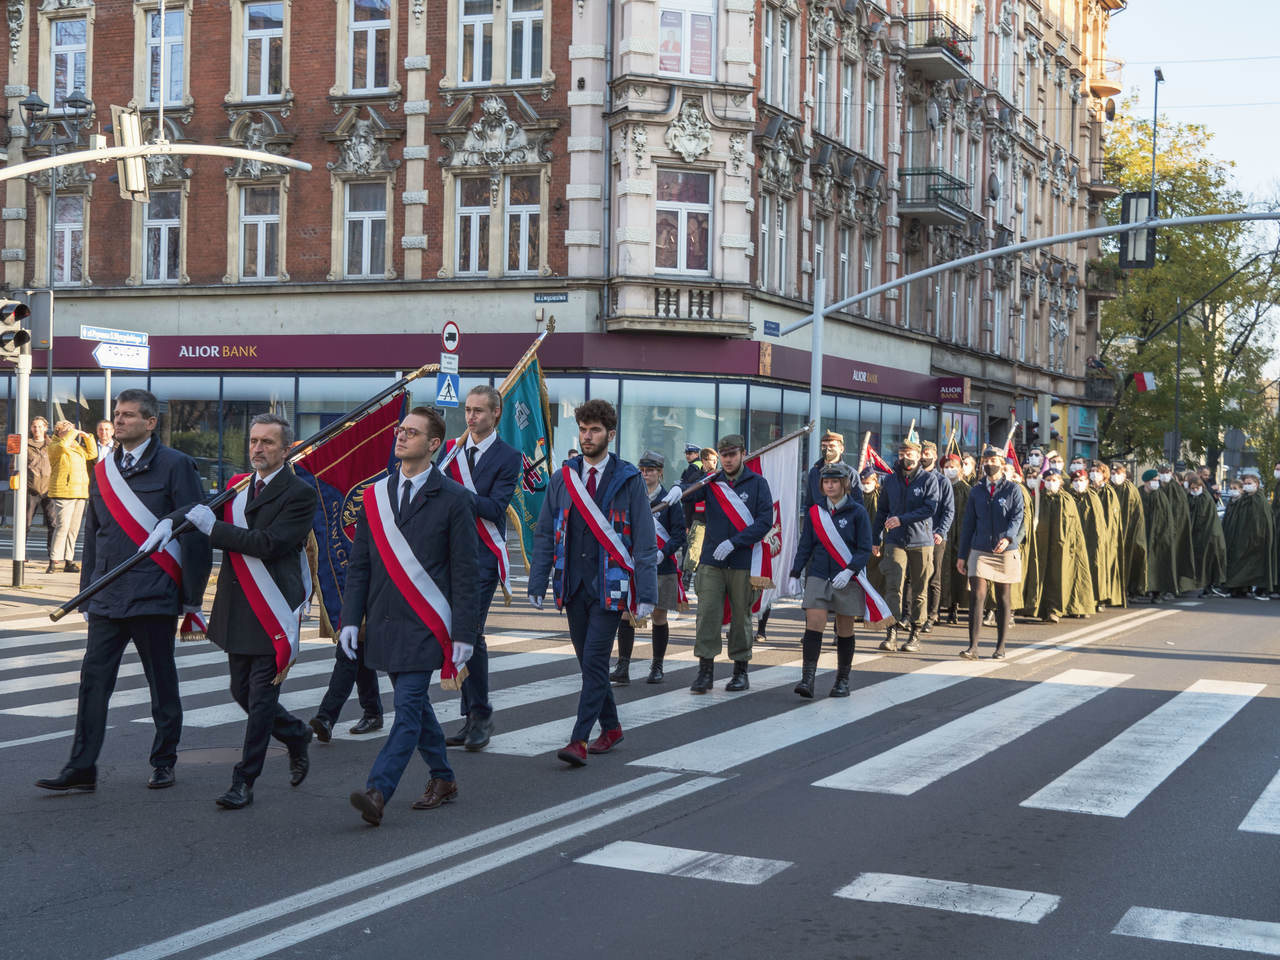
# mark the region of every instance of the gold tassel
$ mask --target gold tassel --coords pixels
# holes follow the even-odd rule
[[[181,631],[179,634],[179,642],[203,642],[207,640],[206,632],[193,630],[191,631]]]
[[[469,674],[468,668],[464,663],[459,669],[456,676],[451,678],[441,678],[440,685],[442,690],[459,690],[463,682]]]
[[[767,590],[776,588],[774,582],[771,578],[765,577],[758,577],[754,576],[750,578],[750,585],[753,589],[760,590]]]

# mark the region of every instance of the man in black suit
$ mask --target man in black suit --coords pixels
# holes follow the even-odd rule
[[[488,658],[483,629],[495,590],[509,569],[505,548],[506,512],[522,472],[523,460],[521,453],[498,437],[495,429],[502,414],[502,396],[495,388],[482,384],[472,388],[466,397],[465,408],[468,430],[466,437],[449,444],[464,443],[464,448],[449,464],[449,475],[475,494],[477,520],[480,611],[475,648],[467,663],[469,672],[461,687],[461,713],[464,718],[464,726],[445,740],[449,746],[463,745],[470,751],[482,750],[488,744],[493,731],[492,706],[489,697]]]
[[[290,421],[272,413],[255,415],[250,424],[249,453],[254,477],[229,505],[230,522],[216,519],[211,509],[201,503],[186,513],[187,518],[224,553],[208,631],[208,637],[228,654],[231,695],[248,714],[241,761],[234,768],[231,787],[215,801],[223,809],[240,809],[253,802],[253,784],[261,773],[271,736],[289,747],[291,785],[297,787],[309,770],[308,746],[313,734],[309,726],[278,704],[283,675],[296,656],[301,614],[312,590],[304,548],[317,504],[316,490],[295,476],[284,460],[294,438]]]
[[[93,790],[96,785],[96,761],[104,742],[108,705],[126,646],[132,641],[141,661],[150,687],[155,736],[150,756],[152,771],[147,786],[155,790],[172,786],[183,717],[173,648],[180,613],[199,614],[212,562],[208,539],[194,530],[181,538],[181,544],[169,544],[173,515],[202,500],[201,484],[193,459],[164,445],[153,435],[159,415],[157,398],[147,390],[129,389],[119,393],[113,414],[117,444],[110,459],[97,463],[86,515],[81,590],[139,550],[152,555],[80,606],[88,621],[88,639],[81,670],[75,736],[70,758],[59,776],[38,780],[35,785],[50,790]]]
[[[445,439],[444,420],[432,409],[415,406],[397,428],[395,454],[401,465],[386,481],[367,487],[349,564],[341,614],[340,647],[353,658],[360,640],[360,623],[367,622],[365,660],[369,667],[388,672],[394,687],[395,720],[370,773],[364,790],[351,793],[350,802],[368,823],[379,826],[386,803],[393,794],[415,749],[421,753],[431,772],[424,795],[412,803],[412,809],[435,809],[457,797],[457,785],[447,757],[444,735],[427,694],[433,673],[441,669],[443,679],[452,678],[471,655],[478,632],[480,609],[475,496],[433,466],[433,458]]]

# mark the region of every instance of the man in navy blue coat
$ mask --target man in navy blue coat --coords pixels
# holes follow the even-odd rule
[[[496,530],[496,543],[505,550],[507,510],[522,472],[523,460],[521,453],[498,437],[496,429],[502,414],[502,398],[500,392],[487,384],[470,389],[465,401],[465,413],[468,427],[463,450],[458,455],[466,464],[472,482],[478,525],[487,520]],[[461,713],[464,719],[463,727],[445,739],[448,746],[464,745],[467,750],[478,751],[488,745],[493,730],[492,707],[489,696],[488,656],[483,631],[489,608],[500,580],[498,555],[481,537],[478,547],[479,595],[480,610],[476,645],[468,665],[469,672],[461,687]],[[457,462],[453,476],[463,475]]]
[[[897,624],[888,628],[880,649],[896,652],[899,648],[897,642],[898,624],[907,624],[910,632],[903,649],[914,652],[919,649],[917,635],[926,618],[927,596],[926,586],[931,573],[935,542],[934,525],[941,493],[938,487],[939,475],[924,470],[920,464],[921,445],[911,440],[904,440],[899,444],[896,468],[883,482],[872,530],[872,542],[883,546],[873,546],[873,553],[881,557],[879,566],[885,582],[885,598]],[[904,589],[910,587],[910,613],[904,610]]]
[[[458,668],[470,657],[478,631],[479,611],[476,526],[473,494],[435,468],[432,459],[444,440],[444,420],[430,408],[414,407],[397,428],[395,452],[401,467],[385,481],[389,516],[376,535],[392,544],[392,535],[402,541],[408,554],[393,550],[389,559],[375,543],[368,498],[357,528],[344,591],[339,644],[352,659],[355,655],[362,621],[367,623],[365,661],[369,667],[389,673],[394,690],[395,719],[390,733],[369,774],[365,790],[351,793],[350,801],[368,824],[380,825],[384,809],[416,748],[429,766],[430,778],[423,796],[412,804],[413,809],[435,809],[457,797],[456,779],[446,756],[445,737],[427,696],[433,672],[444,668],[446,652]],[[434,588],[448,607],[447,637],[438,636],[419,612]],[[444,610],[432,607],[442,621]]]
[[[67,765],[57,777],[38,780],[36,786],[52,790],[94,790],[96,783],[96,762],[104,741],[108,706],[126,646],[132,641],[143,665],[151,692],[152,714],[156,732],[150,755],[152,771],[147,785],[155,790],[172,786],[183,721],[174,648],[177,619],[182,613],[199,613],[211,568],[211,550],[208,538],[194,529],[180,539],[181,568],[177,579],[153,557],[140,562],[109,587],[93,595],[80,608],[88,619],[88,639],[81,670],[75,736]],[[163,551],[173,529],[173,518],[203,500],[200,479],[193,459],[162,444],[153,434],[158,422],[158,403],[153,393],[130,388],[119,393],[113,417],[117,442],[111,454],[123,487],[117,494],[134,498],[158,520],[141,546],[119,524],[97,482],[91,484],[80,585],[83,589],[140,549]]]
[[[821,480],[821,470],[825,465],[843,462],[845,447],[843,434],[829,429],[823,435],[820,442],[822,457],[808,469],[806,485],[802,497],[801,510],[804,514],[813,503],[822,504],[825,500]],[[853,482],[847,495],[853,503],[863,504],[863,499],[860,484]]]

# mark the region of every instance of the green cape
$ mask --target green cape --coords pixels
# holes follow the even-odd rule
[[[1111,484],[1119,502],[1122,528],[1121,567],[1121,583],[1128,594],[1145,594],[1147,590],[1147,569],[1148,559],[1146,526],[1143,503],[1138,487],[1128,480],[1121,484]]]
[[[1228,507],[1223,522],[1226,543],[1227,571],[1226,587],[1231,588],[1250,588],[1257,587],[1269,592],[1275,587],[1274,529],[1271,514],[1266,501],[1260,493],[1240,495]]]
[[[1119,606],[1124,604],[1116,596],[1123,593],[1118,588],[1118,546],[1103,500],[1098,491],[1091,488],[1081,493],[1071,490],[1071,495],[1076,504],[1082,522],[1089,558],[1091,582],[1097,602]]]
[[[1191,531],[1196,588],[1201,590],[1222,582],[1225,578],[1226,564],[1226,548],[1222,523],[1218,515],[1214,499],[1207,490],[1199,496],[1189,497],[1191,512]]]
[[[1145,486],[1139,491],[1146,524],[1147,552],[1147,586],[1144,592],[1177,593],[1179,580],[1175,542],[1176,531],[1172,497],[1163,489],[1152,491]]]
[[[1022,541],[1020,545],[1023,568],[1023,583],[1013,585],[1013,608],[1028,617],[1037,617],[1041,591],[1040,557],[1037,547],[1037,533],[1039,520],[1043,512],[1043,490],[1033,491],[1025,485],[1021,487],[1024,497],[1024,520]]]
[[[1193,589],[1195,585],[1193,552],[1191,540],[1189,495],[1180,482],[1176,479],[1167,484],[1162,484],[1160,492],[1169,497],[1173,506],[1175,526],[1175,544],[1177,552],[1178,591],[1187,591]]]
[[[1040,559],[1040,591],[1038,614],[1042,619],[1052,615],[1086,615],[1096,612],[1096,600],[1092,585],[1088,549],[1079,512],[1070,494],[1062,491],[1051,493],[1041,490],[1041,512],[1036,532],[1037,555]]]

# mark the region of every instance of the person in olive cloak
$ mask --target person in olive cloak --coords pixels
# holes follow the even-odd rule
[[[863,503],[869,514],[873,516],[878,503],[880,491],[879,475],[872,465],[867,465],[860,472],[860,480]],[[873,560],[867,564],[865,571],[870,582],[877,592],[882,592],[884,588],[884,577],[879,568],[878,561]]]
[[[962,456],[953,452],[942,459],[943,473],[952,490],[955,510],[955,517],[948,533],[947,546],[941,568],[942,590],[940,610],[947,610],[947,623],[953,625],[959,624],[958,611],[961,605],[967,606],[968,585],[966,576],[958,573],[956,566],[957,552],[970,486],[962,477]]]
[[[1245,468],[1241,473],[1241,494],[1232,500],[1223,519],[1227,559],[1226,587],[1236,595],[1248,595],[1259,600],[1268,600],[1275,583],[1275,555],[1273,518],[1262,490],[1257,468]]]
[[[1109,544],[1112,555],[1107,590],[1098,597],[1099,603],[1121,608],[1127,606],[1127,597],[1123,572],[1124,530],[1120,498],[1110,480],[1110,471],[1106,464],[1097,459],[1090,463],[1088,476],[1091,490],[1099,497],[1109,528]]]
[[[1088,550],[1091,583],[1097,606],[1093,612],[1097,612],[1113,595],[1115,579],[1114,567],[1115,551],[1111,529],[1101,498],[1091,487],[1087,470],[1080,466],[1071,477],[1071,495],[1079,512]]]
[[[1121,514],[1121,585],[1128,598],[1146,594],[1148,590],[1147,549],[1146,526],[1142,500],[1138,486],[1128,479],[1126,463],[1117,459],[1110,464],[1110,483],[1119,501]]]
[[[1166,461],[1158,465],[1157,470],[1162,492],[1170,499],[1175,526],[1175,548],[1177,552],[1177,593],[1191,591],[1195,586],[1190,527],[1190,513],[1189,498],[1179,478],[1174,474],[1173,469]]]
[[[1179,576],[1178,565],[1179,561],[1176,541],[1177,531],[1171,495],[1162,487],[1156,470],[1148,470],[1144,473],[1140,495],[1146,529],[1147,567],[1147,593],[1153,602],[1163,599],[1173,599],[1178,590]]]
[[[1023,531],[1023,541],[1020,545],[1023,561],[1023,582],[1013,587],[1013,605],[1015,610],[1026,618],[1037,618],[1040,592],[1040,559],[1036,553],[1038,521],[1041,513],[1042,482],[1041,467],[1028,465],[1024,469],[1024,495],[1025,505]]]
[[[1049,467],[1042,472],[1041,504],[1036,533],[1036,549],[1040,562],[1040,592],[1037,614],[1043,621],[1057,623],[1063,615],[1082,616],[1094,612],[1096,605],[1091,578],[1088,550],[1078,509],[1070,494],[1062,490],[1062,473],[1057,467]]]
[[[1214,595],[1224,597],[1228,594],[1216,586],[1226,580],[1226,548],[1222,522],[1218,515],[1215,502],[1199,473],[1189,471],[1185,476],[1191,509],[1191,529],[1196,582],[1202,596]]]
[[[1271,506],[1273,521],[1273,537],[1275,545],[1275,567],[1276,581],[1273,585],[1271,596],[1275,598],[1280,597],[1280,459],[1275,463],[1273,474],[1275,482],[1271,495]]]

